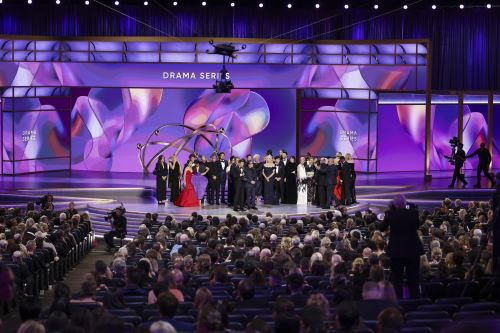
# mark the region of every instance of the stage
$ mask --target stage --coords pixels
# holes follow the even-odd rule
[[[129,224],[129,235],[133,235],[147,212],[159,214],[161,221],[169,214],[179,220],[187,219],[194,210],[204,216],[209,215],[223,217],[230,213],[242,216],[251,213],[262,217],[269,212],[276,216],[284,215],[298,217],[309,215],[316,216],[325,211],[314,206],[281,205],[277,206],[258,204],[256,210],[235,213],[231,208],[224,205],[214,206],[208,205],[197,208],[177,207],[170,203],[163,206],[157,204],[155,197],[155,180],[153,175],[145,176],[139,173],[120,173],[72,171],[12,176],[0,176],[0,207],[24,206],[26,202],[37,200],[45,194],[51,193],[55,196],[56,210],[62,210],[73,200],[79,209],[90,213],[96,232],[100,234],[110,228],[104,218],[106,212],[122,204],[126,207]],[[383,212],[392,198],[397,194],[405,194],[409,201],[423,208],[432,208],[440,205],[443,198],[460,198],[466,203],[472,200],[490,200],[492,192],[484,178],[483,189],[474,189],[471,185],[467,188],[447,189],[451,176],[450,172],[434,172],[432,181],[424,182],[422,172],[396,172],[392,173],[359,174],[356,181],[357,199],[359,203],[348,207],[348,211],[352,213],[359,210],[372,209],[377,213]],[[475,184],[475,170],[467,170],[466,176],[470,184]]]

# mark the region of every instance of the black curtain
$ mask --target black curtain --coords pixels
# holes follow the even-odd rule
[[[265,10],[242,8],[220,8],[216,10],[204,8],[176,11],[174,16],[155,6],[120,6],[120,10],[150,26],[144,25],[104,7],[94,4],[88,7],[81,4],[73,6],[3,5],[0,9],[0,34],[58,36],[62,37],[85,36],[188,36],[254,38],[268,38],[277,37],[297,40],[318,39],[359,40],[421,38],[430,38],[432,46],[432,88],[446,90],[479,90],[500,89],[500,69],[498,64],[500,57],[500,13],[499,9],[470,8],[463,10],[448,8],[434,11],[421,8],[413,8],[406,11],[401,10],[373,20],[366,20],[377,14],[372,10],[352,10],[335,13],[328,10],[285,10],[271,13]],[[334,17],[291,33],[287,32],[329,16]],[[363,20],[367,22],[354,24]]]

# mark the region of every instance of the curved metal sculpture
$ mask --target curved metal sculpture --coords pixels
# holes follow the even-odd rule
[[[212,148],[214,153],[218,153],[222,145],[220,138],[221,136],[226,139],[229,145],[229,153],[232,154],[232,145],[223,128],[218,128],[212,124],[206,124],[196,128],[182,124],[176,123],[167,123],[154,130],[149,136],[144,144],[138,143],[137,146],[139,153],[138,157],[144,174],[148,174],[150,165],[165,151],[170,148],[176,148],[175,153],[172,155],[177,156],[182,151],[186,151],[192,154],[198,155],[197,153],[186,146],[195,137],[199,136],[209,144]],[[190,130],[191,132],[176,139],[171,142],[161,141],[152,141],[153,137],[161,135],[161,130],[170,127],[181,127]],[[146,162],[146,149],[151,146],[164,146],[160,149]],[[215,142],[212,142],[206,135],[215,135]]]

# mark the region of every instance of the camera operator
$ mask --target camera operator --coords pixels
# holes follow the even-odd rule
[[[455,186],[455,182],[458,178],[458,181],[462,182],[464,188],[467,184],[468,184],[464,177],[464,176],[461,172],[461,170],[464,164],[466,157],[465,151],[463,149],[463,144],[461,143],[457,143],[456,148],[456,150],[453,155],[454,163],[455,161],[454,167],[454,171],[452,181],[450,185],[449,184],[449,188],[453,188]]]
[[[481,171],[490,181],[493,189],[495,185],[495,181],[489,171],[489,166],[492,160],[491,154],[490,154],[489,150],[485,148],[485,143],[481,143],[479,148],[472,153],[466,156],[466,158],[470,158],[478,155],[477,176],[477,180],[475,188],[480,188]]]
[[[401,195],[397,195],[393,200],[389,209],[385,214],[384,220],[380,225],[380,230],[385,231],[390,228],[389,241],[387,249],[387,255],[390,259],[391,273],[394,286],[399,298],[402,298],[403,282],[403,278],[405,274],[408,282],[408,286],[411,298],[418,298],[420,295],[419,281],[420,277],[420,256],[425,253],[422,244],[417,233],[420,225],[418,210],[412,205],[407,203],[405,197]]]
[[[127,231],[127,220],[124,215],[125,211],[124,207],[118,207],[110,213],[106,219],[111,223],[112,230],[104,234],[104,238],[106,242],[107,246],[107,250],[111,250],[115,248],[114,243],[114,237],[125,238]]]

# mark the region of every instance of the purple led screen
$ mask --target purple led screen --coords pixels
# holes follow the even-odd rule
[[[500,124],[500,104],[494,104],[493,107],[493,124],[497,124],[496,126],[493,126],[492,136],[493,142],[493,146],[492,163],[495,168],[498,168],[500,165],[500,127],[498,124]]]
[[[463,137],[464,149],[468,155],[477,149],[478,149],[483,141],[487,146],[488,140],[488,104],[464,104],[463,129]],[[464,168],[469,169],[475,168],[477,164],[477,157],[466,161]]]
[[[379,105],[378,110],[378,152],[377,171],[381,172],[398,171],[421,171],[424,169],[425,147],[425,122],[412,122],[410,115],[418,115],[425,117],[425,105]]]
[[[333,156],[336,152],[351,153],[355,159],[368,159],[369,113],[329,112],[301,112],[301,154],[309,153],[315,156]],[[370,131],[376,131],[376,114],[371,114]],[[376,142],[370,142],[372,155],[374,159]],[[366,169],[361,169],[361,162],[356,166],[360,170],[366,171]]]
[[[296,145],[295,134],[295,90],[234,89],[230,94],[216,94],[213,89],[175,89],[93,88],[86,91],[80,89],[77,96],[72,96],[76,102],[71,114],[72,120],[72,169],[87,170],[136,172],[142,171],[139,162],[137,144],[144,144],[151,133],[163,124],[183,124],[195,127],[210,123],[224,128],[233,146],[233,153],[240,156],[252,153],[264,154],[267,149],[277,150],[283,148],[294,154]],[[155,141],[169,142],[186,134],[186,130],[180,127],[170,127],[160,131]],[[212,150],[200,140],[189,141],[188,148],[208,156]],[[146,161],[158,150],[153,148],[147,151]],[[180,156],[182,162],[188,155],[184,151]],[[223,150],[228,151],[228,145],[223,143]],[[164,153],[170,155],[173,149]],[[209,136],[211,142],[216,139]]]
[[[432,105],[431,112],[431,138],[430,161],[430,170],[452,170],[453,166],[449,163],[445,157],[451,155],[451,149],[449,145],[449,140],[458,134],[458,105],[454,104],[441,104],[437,105]],[[425,124],[425,112],[420,120],[416,120]]]
[[[23,87],[36,86],[95,87],[191,88],[210,88],[220,70],[220,64],[201,64],[179,63],[174,64],[140,63],[68,63],[2,62],[0,66],[0,86],[14,86]],[[300,65],[272,64],[232,64],[227,66],[231,79],[237,88],[335,88],[389,90],[422,90],[426,87],[424,83],[416,82],[417,66],[393,65],[366,66],[360,65]]]

